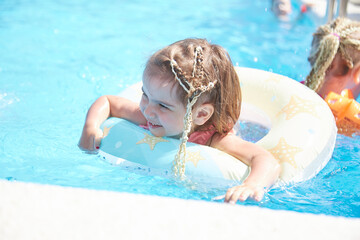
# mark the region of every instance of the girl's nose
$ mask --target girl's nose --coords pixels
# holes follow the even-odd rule
[[[153,107],[150,103],[148,104],[144,107],[144,108],[143,112],[146,117],[149,118],[153,118],[155,117],[154,106]]]

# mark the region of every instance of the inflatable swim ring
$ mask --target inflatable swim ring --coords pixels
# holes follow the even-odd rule
[[[338,129],[338,133],[348,136],[359,135],[360,133],[360,103],[356,102],[354,99],[351,91],[346,89],[341,92],[341,95],[331,92],[327,95],[325,100],[328,104],[332,111],[334,115]]]
[[[337,130],[333,116],[325,101],[311,90],[299,83],[286,77],[269,72],[253,69],[235,67],[241,83],[243,103],[240,120],[244,120],[258,123],[270,129],[264,137],[256,143],[271,152],[279,162],[282,168],[278,184],[304,181],[316,175],[327,163],[332,155],[336,138]],[[179,145],[179,140],[168,138],[157,138],[151,135],[148,131],[123,120],[110,118],[104,124],[104,136],[100,149],[100,154],[103,158],[112,163],[148,167],[148,171],[157,170],[171,172],[171,166]],[[208,177],[242,181],[247,177],[250,169],[240,161],[225,153],[210,147],[188,143],[187,147],[186,168],[186,176],[204,176]],[[125,90],[121,95],[135,101],[140,101],[141,95],[141,82]]]
[[[112,164],[130,166],[159,174],[172,175],[172,169],[174,157],[178,150],[180,140],[167,137],[156,137],[151,135],[150,131],[146,130],[123,119],[110,119],[106,121],[104,128],[104,137],[101,144],[100,151],[100,155]],[[205,177],[225,179],[230,180],[243,181],[247,176],[249,172],[249,168],[239,160],[217,149],[192,143],[187,143],[186,163],[185,167],[187,176]]]

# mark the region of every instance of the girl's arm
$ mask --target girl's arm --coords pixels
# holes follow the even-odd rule
[[[225,202],[236,203],[237,200],[244,201],[249,197],[254,199],[259,202],[263,197],[265,189],[271,187],[278,178],[280,171],[280,166],[277,160],[269,152],[253,143],[243,140],[234,134],[229,134],[223,138],[216,136],[213,140],[212,147],[217,148],[237,158],[252,168],[249,175],[241,185],[230,188],[225,195]]]
[[[99,148],[103,133],[100,127],[105,120],[110,117],[114,117],[123,118],[132,122],[136,124],[145,124],[146,121],[140,110],[139,105],[127,99],[117,96],[106,95],[99,98],[94,102],[88,111],[82,133],[79,143],[79,148],[83,150],[92,152]]]

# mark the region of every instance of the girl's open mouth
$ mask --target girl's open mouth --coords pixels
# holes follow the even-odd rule
[[[158,128],[162,126],[160,125],[154,124],[148,121],[148,125],[149,127],[155,129],[153,128]]]

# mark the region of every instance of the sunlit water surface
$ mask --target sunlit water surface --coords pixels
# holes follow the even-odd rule
[[[201,37],[223,46],[229,51],[235,65],[257,68],[286,75],[298,81],[303,80],[309,70],[307,59],[312,33],[318,24],[307,15],[298,16],[299,6],[295,3],[295,12],[289,22],[279,22],[272,14],[267,3],[262,0],[188,1],[115,1],[105,0],[99,1],[63,0],[57,1],[1,0],[0,8],[0,178],[10,181],[19,181],[164,196],[211,201],[213,197],[223,194],[231,184],[220,182],[209,184],[202,183],[194,184],[178,182],[170,178],[145,174],[135,170],[131,171],[112,166],[94,155],[84,154],[76,147],[87,110],[96,97],[106,94],[116,94],[133,83],[140,81],[145,61],[156,50],[175,41],[189,37]],[[313,179],[293,186],[272,189],[260,203],[253,202],[239,203],[245,205],[256,205],[261,207],[351,217],[360,217],[360,196],[359,137],[350,138],[339,135],[333,157],[324,169]],[[254,142],[265,130],[243,122],[241,126],[245,138]]]

